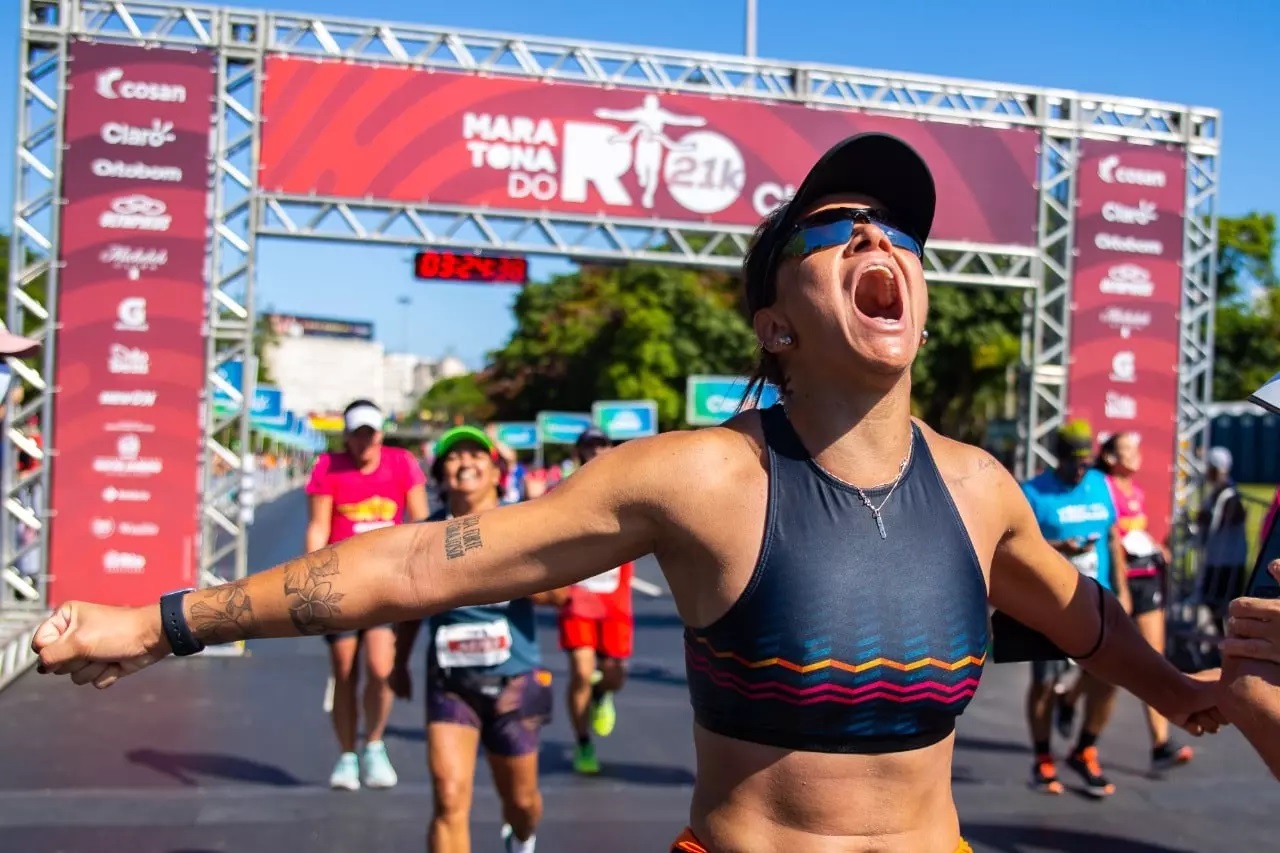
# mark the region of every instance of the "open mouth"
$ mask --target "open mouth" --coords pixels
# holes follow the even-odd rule
[[[866,318],[888,324],[900,323],[904,315],[904,307],[901,290],[899,283],[892,269],[886,265],[877,263],[868,266],[858,272],[854,285],[854,304],[857,311]]]
[[[456,482],[460,485],[467,485],[475,482],[479,479],[479,475],[475,468],[463,468],[458,470],[456,477]]]

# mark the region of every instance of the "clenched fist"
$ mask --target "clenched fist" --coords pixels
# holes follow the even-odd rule
[[[92,684],[101,689],[108,687],[124,676],[132,674],[169,655],[170,648],[161,628],[159,608],[155,605],[143,607],[115,607],[82,602],[70,602],[63,605],[36,630],[31,647],[41,660],[37,670],[43,674],[69,675],[76,685]]]

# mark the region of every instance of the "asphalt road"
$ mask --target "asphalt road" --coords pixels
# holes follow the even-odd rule
[[[102,694],[29,672],[0,696],[0,851],[89,853],[269,853],[422,850],[430,803],[420,703],[397,703],[387,741],[402,782],[393,791],[330,792],[325,785],[337,750],[321,707],[327,670],[323,641],[317,639],[253,642],[247,657],[170,660]],[[953,784],[966,835],[978,850],[1005,853],[1263,851],[1280,846],[1280,789],[1235,731],[1197,741],[1196,761],[1160,780],[1146,778],[1148,741],[1136,702],[1127,696],[1101,744],[1102,756],[1119,791],[1104,803],[1073,793],[1049,799],[1026,788],[1030,761],[1021,709],[1027,674],[1022,666],[991,666],[959,729]],[[663,852],[686,820],[693,773],[690,712],[685,692],[679,622],[669,599],[637,599],[637,649],[630,685],[618,699],[620,727],[598,746],[604,772],[591,780],[573,776],[568,758],[572,741],[560,696],[542,751],[546,816],[539,835],[539,851]],[[260,510],[251,538],[251,567],[262,568],[294,555],[300,546],[305,509],[301,495],[291,494]],[[476,853],[501,850],[496,799],[482,768],[472,826]],[[542,648],[562,690],[566,670],[552,630],[542,631]],[[655,564],[646,560],[638,572],[649,581],[662,582]]]

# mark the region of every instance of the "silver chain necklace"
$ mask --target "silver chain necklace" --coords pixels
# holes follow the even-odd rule
[[[864,506],[871,511],[882,540],[887,539],[887,533],[882,519],[881,512],[902,480],[912,456],[914,444],[914,438],[912,439],[906,456],[899,465],[898,474],[890,484],[890,488],[884,499],[878,507],[871,503],[862,488],[847,482],[827,472],[833,478],[853,489],[858,495]],[[885,484],[871,488],[875,489],[883,488]]]

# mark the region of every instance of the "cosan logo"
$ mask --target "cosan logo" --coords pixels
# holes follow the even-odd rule
[[[100,97],[111,100],[121,99],[173,103],[186,103],[188,93],[183,85],[145,81],[126,80],[123,68],[111,67],[97,73],[95,88]]]
[[[108,486],[103,489],[101,495],[103,501],[107,503],[124,502],[131,502],[144,503],[151,501],[151,493],[145,490],[129,489],[120,489],[114,486]]]
[[[1161,188],[1167,185],[1167,175],[1164,171],[1127,167],[1122,165],[1121,158],[1117,155],[1111,155],[1101,159],[1098,164],[1098,176],[1103,182]]]

